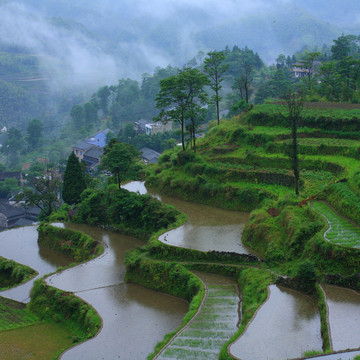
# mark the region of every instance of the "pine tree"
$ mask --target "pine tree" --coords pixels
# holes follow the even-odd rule
[[[86,188],[85,177],[79,161],[75,154],[72,152],[69,157],[67,163],[64,175],[63,184],[63,194],[62,192],[63,199],[66,203],[71,205],[79,202],[82,191]]]

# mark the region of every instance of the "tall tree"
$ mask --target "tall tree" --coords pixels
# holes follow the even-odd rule
[[[204,61],[204,71],[207,73],[211,80],[210,86],[215,93],[212,99],[216,106],[217,114],[217,123],[220,124],[220,118],[219,103],[223,98],[218,94],[222,87],[221,82],[222,84],[224,73],[228,70],[229,66],[228,64],[222,64],[225,59],[225,55],[223,51],[214,51],[207,53],[208,57]]]
[[[22,192],[16,195],[16,202],[24,201],[25,207],[38,207],[41,211],[40,216],[39,214],[40,219],[47,218],[51,213],[59,208],[60,204],[58,195],[60,190],[60,181],[56,175],[49,172],[44,175],[39,177],[33,178],[30,184],[31,187],[27,188],[24,188]]]
[[[341,60],[348,56],[350,54],[351,48],[351,43],[349,38],[343,34],[343,35],[338,38],[339,39],[333,40],[335,44],[331,46],[332,59],[335,60]]]
[[[296,195],[299,195],[299,182],[300,178],[299,165],[298,152],[297,135],[297,131],[298,123],[302,113],[304,105],[304,101],[303,97],[294,91],[290,90],[287,94],[284,95],[284,105],[286,109],[287,113],[286,118],[291,128],[292,142],[290,154],[292,159],[292,166],[294,174],[295,180],[295,189]]]
[[[250,98],[251,88],[253,80],[255,68],[254,55],[248,51],[244,51],[240,57],[239,66],[238,76],[235,80],[233,84],[233,89],[237,89],[239,91],[241,99],[244,99],[248,103]]]
[[[69,205],[76,204],[80,201],[80,196],[83,190],[85,190],[86,186],[85,178],[83,170],[79,161],[75,154],[71,152],[70,156],[69,156],[64,174],[62,192],[62,196],[64,201]]]
[[[129,144],[121,143],[112,138],[109,143],[104,150],[104,154],[101,159],[100,169],[108,171],[115,177],[119,188],[119,190],[121,186],[121,182],[125,180],[139,155],[138,151],[134,147]]]
[[[311,92],[312,90],[312,84],[314,75],[316,71],[316,64],[317,64],[316,60],[320,57],[321,53],[322,52],[307,52],[301,62],[301,66],[306,69],[306,74],[308,91]]]
[[[27,134],[25,139],[26,139],[30,151],[40,148],[42,146],[43,136],[43,124],[40,120],[36,119],[32,119],[34,120],[30,121],[27,127]]]
[[[185,151],[185,129],[186,121],[189,120],[191,124],[191,128],[195,131],[195,122],[199,120],[201,105],[206,104],[206,95],[204,91],[204,86],[208,84],[208,79],[205,74],[201,73],[199,70],[187,67],[179,71],[177,75],[174,75],[160,81],[160,90],[155,99],[157,108],[161,109],[160,113],[156,119],[157,120],[166,123],[170,121],[177,122],[181,126],[182,142],[182,147]],[[194,140],[195,133],[191,136]]]
[[[196,152],[196,135],[199,125],[205,120],[206,114],[206,110],[204,107],[208,102],[208,96],[205,91],[204,87],[209,84],[209,80],[207,76],[196,69],[186,68],[178,75],[181,77],[184,84],[184,88],[187,95],[187,110],[185,116],[189,123],[188,125],[190,132],[190,139],[194,152]]]

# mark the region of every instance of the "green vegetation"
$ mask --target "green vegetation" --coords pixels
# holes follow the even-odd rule
[[[227,351],[228,346],[232,343],[242,334],[260,306],[266,301],[268,294],[268,286],[275,277],[265,270],[250,268],[243,271],[241,271],[238,277],[238,282],[242,299],[242,317],[240,326],[238,330],[228,341],[222,348],[219,358],[221,360],[228,360],[232,359]]]
[[[62,228],[59,228],[42,222],[38,228],[39,235],[38,240],[39,244],[44,246],[61,252],[72,257],[79,262],[88,260],[97,256],[103,251],[103,247],[89,236],[80,232]]]
[[[6,331],[0,333],[0,343],[2,344],[1,353],[2,359],[6,360],[21,359],[42,360],[57,359],[62,352],[74,345],[73,338],[74,340],[73,334],[67,329],[59,324],[49,323],[41,323],[29,326]]]
[[[63,178],[62,195],[64,202],[71,205],[79,202],[81,193],[86,187],[84,171],[81,166],[79,161],[73,151],[69,156]]]
[[[109,185],[105,190],[89,189],[85,190],[81,196],[81,202],[78,206],[77,212],[72,221],[80,223],[85,223],[93,225],[105,225],[109,226],[114,230],[132,235],[141,238],[148,238],[153,232],[166,227],[170,224],[176,221],[176,217],[180,213],[172,207],[163,204],[149,195],[138,195],[123,189],[118,189],[116,185]]]
[[[88,304],[71,293],[62,291],[47,285],[43,279],[35,280],[35,282],[31,292],[31,300],[29,304],[29,309],[38,316],[46,321],[50,321],[63,324],[67,328],[77,335],[77,341],[82,341],[96,335],[101,327],[101,319],[95,310]]]
[[[323,343],[323,344],[322,348],[324,352],[328,352],[331,350],[330,339],[329,329],[328,318],[328,313],[326,301],[324,292],[321,287],[317,284],[316,285],[314,294],[317,300],[317,303],[320,314],[321,324],[320,329],[321,327],[321,335]]]
[[[209,285],[207,297],[204,303],[200,313],[185,330],[181,332],[162,354],[165,358],[170,357],[174,357],[178,359],[188,359],[192,357],[199,359],[218,359],[219,352],[222,346],[237,329],[237,319],[235,315],[238,309],[239,298],[236,289],[234,285]]]
[[[12,260],[10,260],[0,257],[0,290],[4,290],[4,289],[18,285],[27,281],[34,277],[37,273],[32,269],[24,265],[19,264]]]
[[[39,317],[33,313],[29,311],[25,304],[11,300],[6,298],[0,297],[0,333],[6,330],[19,328],[20,327],[24,327],[35,324],[42,322]]]
[[[326,218],[329,224],[329,228],[327,230],[324,235],[325,239],[329,241],[343,246],[360,248],[360,227],[354,225],[344,218],[335,213],[326,203],[322,202],[313,202],[312,205],[316,210]]]

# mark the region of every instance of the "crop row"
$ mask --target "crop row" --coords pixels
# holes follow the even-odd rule
[[[360,248],[360,227],[354,225],[344,218],[335,213],[326,203],[322,202],[314,202],[313,205],[314,208],[328,220],[329,226],[328,230],[325,232],[324,237],[329,241],[343,246]]]

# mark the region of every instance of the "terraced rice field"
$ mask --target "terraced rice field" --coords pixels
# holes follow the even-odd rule
[[[360,142],[355,140],[346,139],[326,138],[298,138],[298,144],[300,145],[317,147],[322,145],[329,146],[345,147],[350,148],[357,148],[360,146]],[[280,142],[284,143],[291,143],[292,139],[287,139]]]
[[[324,238],[329,241],[333,243],[348,247],[360,248],[360,227],[353,224],[349,221],[343,217],[336,214],[334,210],[328,205],[324,202],[313,202],[312,205],[314,209],[318,211],[321,215],[325,217],[329,225],[328,230],[324,234]]]
[[[8,299],[0,297],[0,332],[6,330],[27,326],[35,324],[40,322],[40,319],[35,315],[31,313],[26,309],[25,304],[21,303]]]
[[[218,358],[221,348],[237,330],[237,325],[239,321],[239,299],[235,285],[230,284],[224,285],[209,285],[207,297],[201,312],[195,320],[176,337],[157,359],[167,360],[168,359],[204,359],[209,360]]]

